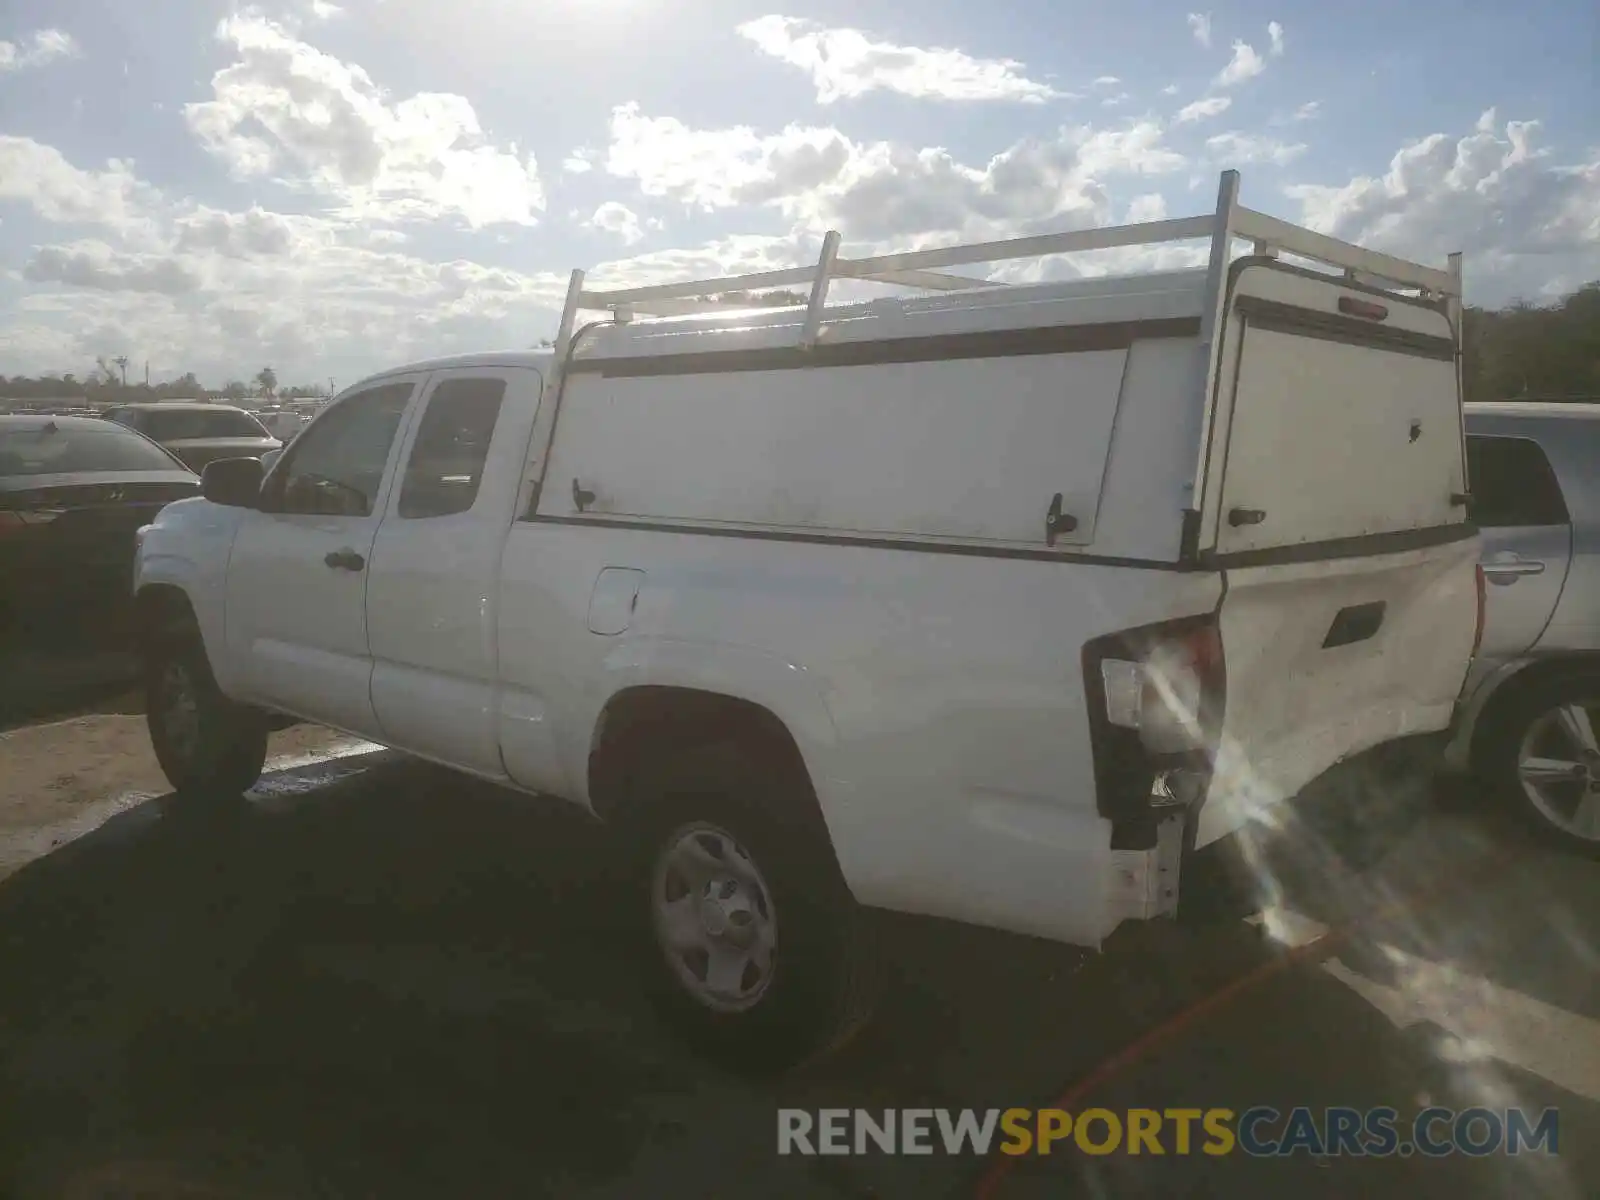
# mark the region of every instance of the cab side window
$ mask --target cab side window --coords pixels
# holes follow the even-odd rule
[[[490,445],[507,387],[506,380],[490,378],[447,379],[433,389],[421,418],[404,475],[397,514],[406,520],[467,513],[476,501]]]
[[[1546,455],[1537,442],[1525,437],[1469,435],[1467,439],[1469,490],[1472,498],[1468,517],[1482,528],[1565,525],[1570,517],[1558,481]]]
[[[295,514],[362,517],[372,515],[391,449],[414,388],[412,383],[381,385],[350,395],[328,411],[318,423],[293,442],[280,469],[274,472],[264,507],[270,511]]]

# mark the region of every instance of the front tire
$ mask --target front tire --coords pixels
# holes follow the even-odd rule
[[[869,1019],[880,981],[877,958],[868,951],[864,915],[841,878],[806,781],[793,779],[733,744],[692,750],[649,773],[623,818],[632,883],[634,922],[650,990],[665,1018],[702,1053],[725,1066],[755,1074],[779,1071],[824,1057],[840,1048]]]
[[[1486,732],[1480,764],[1493,793],[1510,805],[1546,839],[1566,849],[1600,858],[1600,672],[1584,671],[1543,679],[1522,691],[1499,712]]]
[[[181,795],[209,793],[236,797],[258,781],[266,759],[268,732],[265,718],[225,697],[216,684],[197,631],[191,627],[161,636],[147,652],[145,663],[146,716],[150,737],[157,760],[173,789]]]

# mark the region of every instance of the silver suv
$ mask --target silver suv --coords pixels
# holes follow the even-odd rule
[[[1600,404],[1512,402],[1466,406],[1471,510],[1483,533],[1483,566],[1487,599],[1482,645],[1462,692],[1456,733],[1446,758],[1456,769],[1468,769],[1549,835],[1566,845],[1600,856]]]

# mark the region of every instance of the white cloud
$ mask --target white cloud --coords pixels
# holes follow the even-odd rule
[[[397,251],[404,234],[347,217],[270,212],[259,207],[236,213],[173,200],[134,176],[130,164],[113,161],[104,171],[81,170],[52,147],[23,138],[0,137],[0,198],[28,204],[46,221],[97,226],[104,237],[36,247],[14,278],[31,286],[0,326],[0,347],[9,371],[83,370],[97,353],[138,352],[158,375],[193,370],[215,383],[271,360],[285,379],[365,370],[406,358],[498,344],[528,344],[552,321],[565,287],[565,275],[520,272],[463,260],[432,261]]]
[[[257,15],[226,18],[216,35],[235,49],[239,60],[212,76],[214,99],[185,106],[185,119],[202,146],[228,164],[236,178],[273,175],[340,201],[351,214],[376,220],[460,218],[473,228],[502,223],[533,225],[546,202],[533,155],[489,143],[468,100],[449,93],[422,93],[394,103],[361,67],[339,60],[291,36],[285,29]]]
[[[593,227],[617,236],[626,244],[633,245],[644,238],[644,227],[638,215],[625,205],[615,201],[607,201],[599,206],[587,223]]]
[[[38,249],[23,268],[23,277],[31,282],[64,284],[87,289],[176,295],[194,291],[200,286],[200,276],[182,261],[166,255],[124,252],[99,241],[84,241],[65,246],[46,246]]]
[[[593,169],[594,152],[587,149],[580,149],[573,152],[564,159],[562,165],[563,172],[570,174],[587,174]]]
[[[1288,121],[1297,122],[1315,119],[1321,114],[1321,101],[1312,100],[1300,105],[1290,114]]]
[[[1249,43],[1236,39],[1232,44],[1232,56],[1229,62],[1215,79],[1215,84],[1220,87],[1229,87],[1260,75],[1266,69],[1266,62]]]
[[[1180,90],[1178,84],[1173,83],[1166,86],[1161,89],[1161,94],[1165,96],[1173,96],[1178,94]]]
[[[883,89],[916,98],[958,101],[1015,101],[1035,104],[1063,96],[1055,88],[1027,77],[1020,62],[1009,59],[977,59],[959,50],[947,48],[922,48],[875,40],[859,29],[826,27],[813,21],[773,14],[740,24],[737,32],[764,53],[810,73],[819,103],[829,104]]]
[[[0,72],[45,66],[53,62],[80,56],[82,51],[73,37],[66,32],[53,28],[36,31],[20,43],[0,39]]]
[[[321,21],[333,19],[344,12],[343,7],[328,0],[310,0],[309,9],[313,19]]]
[[[1194,101],[1179,110],[1176,119],[1178,123],[1190,123],[1217,116],[1228,109],[1232,103],[1232,98],[1225,96],[1211,96]]]
[[[636,102],[614,107],[611,118],[611,139],[604,165],[612,175],[636,180],[645,195],[667,198],[707,211],[749,203],[759,203],[818,185],[838,175],[858,148],[835,129],[792,125],[776,134],[762,135],[746,125],[713,130],[695,130],[675,118],[644,116]]]
[[[24,270],[30,282],[48,285],[20,299],[14,325],[27,329],[26,344],[8,347],[8,358],[25,370],[70,370],[98,355],[128,350],[151,360],[153,375],[172,375],[188,369],[215,384],[271,361],[286,383],[335,373],[346,375],[429,355],[508,344],[529,344],[551,323],[566,281],[552,273],[531,274],[464,260],[428,261],[379,245],[363,245],[363,230],[335,221],[259,212],[252,214],[208,213],[197,226],[203,233],[180,236],[163,252],[134,253],[85,242],[39,249]],[[287,227],[291,241],[287,254],[252,252],[248,232]]]
[[[1556,164],[1549,150],[1537,146],[1538,123],[1509,121],[1502,126],[1491,108],[1468,135],[1456,139],[1440,132],[1407,145],[1394,156],[1386,173],[1378,177],[1359,176],[1340,186],[1298,185],[1285,190],[1300,206],[1299,220],[1325,233],[1437,264],[1451,251],[1464,250],[1469,297],[1480,303],[1501,303],[1513,297],[1559,294],[1600,276],[1600,153],[1591,152],[1588,162]]]
[[[1148,118],[1104,130],[1077,124],[1019,140],[986,157],[887,140],[859,140],[827,126],[699,129],[625,105],[613,111],[608,147],[571,156],[632,182],[643,195],[715,213],[720,226],[754,231],[623,258],[651,226],[644,206],[624,193],[573,218],[618,238],[619,257],[590,271],[598,287],[773,269],[814,260],[822,230],[840,228],[854,254],[1162,217],[1168,209],[1162,194],[1181,196],[1188,171],[1242,163],[1288,163],[1300,180],[1278,212],[1340,237],[1431,263],[1465,249],[1470,300],[1498,304],[1515,295],[1543,296],[1600,276],[1600,154],[1564,160],[1540,148],[1537,127],[1487,115],[1465,136],[1434,135],[1402,148],[1383,173],[1313,183],[1300,144],[1247,129],[1215,135],[1191,161],[1167,145],[1164,125]],[[0,196],[60,225],[86,227],[16,257],[25,291],[0,323],[0,352],[11,371],[86,370],[96,353],[134,353],[166,377],[188,369],[217,384],[271,362],[285,382],[361,372],[413,358],[504,344],[527,344],[553,328],[566,274],[426,257],[401,244],[404,234],[359,216],[336,178],[318,187],[343,202],[322,213],[218,209],[176,199],[140,180],[128,161],[80,167],[39,141],[0,135]],[[994,277],[1017,281],[1190,265],[1205,248],[1184,244],[1002,265]],[[278,171],[322,181],[267,128],[245,124],[237,134],[264,139]],[[389,194],[381,199],[422,203],[426,196]],[[386,113],[401,107],[379,96]]]
[[[856,142],[835,129],[794,125],[766,136],[746,126],[698,131],[673,118],[644,116],[636,103],[614,108],[606,169],[616,177],[634,179],[644,195],[673,200],[707,211],[742,206],[772,206],[809,231],[839,227],[849,238],[866,240],[925,233],[1001,236],[1013,228],[1092,222],[1103,217],[1108,203],[1102,179],[1118,175],[1158,174],[1183,168],[1184,158],[1164,144],[1162,125],[1148,119],[1119,129],[1063,128],[1047,139],[1023,139],[980,166],[963,163],[942,148],[918,148],[891,142]]]
[[[158,191],[134,176],[132,162],[110,159],[102,171],[86,171],[73,166],[55,147],[25,137],[0,135],[0,198],[27,203],[39,217],[52,222],[102,225],[128,232],[145,223],[145,210],[159,199]]]
[[[1188,26],[1195,41],[1202,47],[1209,48],[1212,44],[1212,22],[1210,13],[1203,13],[1190,12],[1187,17]]]
[[[175,246],[178,250],[214,254],[232,258],[281,257],[288,255],[296,246],[296,219],[256,207],[244,212],[231,212],[201,207],[174,222],[176,234]],[[323,223],[315,218],[300,218],[298,222],[319,226]]]
[[[1148,193],[1137,196],[1130,202],[1125,218],[1125,223],[1136,223],[1163,220],[1167,218],[1168,211],[1165,199],[1160,193]]]
[[[1207,147],[1218,159],[1230,164],[1261,164],[1284,165],[1295,160],[1305,153],[1308,148],[1304,143],[1287,144],[1268,137],[1234,131],[1209,137],[1206,142]]]
[[[1093,80],[1093,86],[1098,87],[1113,87],[1121,83],[1120,77],[1113,75],[1103,75]]]
[[[1284,28],[1278,21],[1270,21],[1267,27],[1270,41],[1269,53],[1274,56],[1282,55],[1284,49]]]

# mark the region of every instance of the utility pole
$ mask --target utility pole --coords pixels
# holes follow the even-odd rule
[[[121,379],[121,386],[126,389],[126,371],[129,360],[126,355],[119,355],[112,360],[119,368]]]

